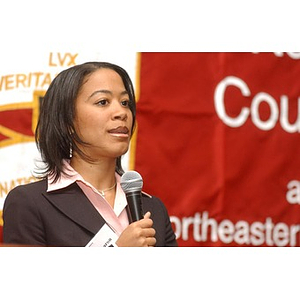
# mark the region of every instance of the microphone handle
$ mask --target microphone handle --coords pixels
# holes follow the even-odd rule
[[[127,211],[129,222],[130,223],[137,221],[143,218],[142,205],[141,200],[142,196],[140,191],[136,191],[134,192],[130,192],[126,194],[127,202],[128,202]]]

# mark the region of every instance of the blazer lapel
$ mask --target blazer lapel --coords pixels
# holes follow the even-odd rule
[[[43,194],[46,199],[50,202],[58,209],[69,218],[81,226],[85,228],[94,234],[96,234],[99,230],[105,223],[105,221],[103,218],[94,207],[76,183],[74,183],[69,186],[63,189],[51,192],[44,192]]]

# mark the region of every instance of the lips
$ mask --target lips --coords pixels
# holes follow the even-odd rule
[[[126,136],[126,138],[129,134],[129,129],[127,127],[123,126],[119,126],[119,127],[108,130],[108,134],[109,133],[113,135],[120,136]]]

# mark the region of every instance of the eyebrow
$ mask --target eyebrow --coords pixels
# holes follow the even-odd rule
[[[94,96],[95,95],[99,93],[102,93],[111,95],[113,94],[112,91],[103,89],[104,90],[97,90],[92,93],[88,98],[87,100],[88,100]],[[121,96],[125,95],[129,95],[129,93],[125,90],[120,93]]]

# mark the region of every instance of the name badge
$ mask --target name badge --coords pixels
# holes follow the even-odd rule
[[[97,233],[86,246],[87,247],[116,247],[118,246],[114,243],[117,241],[118,237],[118,236],[106,223],[105,225],[101,227],[101,228]]]

